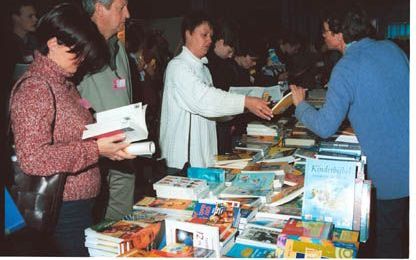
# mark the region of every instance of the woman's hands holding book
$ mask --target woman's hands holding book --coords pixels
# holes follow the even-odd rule
[[[123,150],[125,148],[131,144],[127,142],[122,141],[126,139],[124,134],[120,134],[112,136],[98,139],[97,142],[99,153],[100,155],[108,158],[112,160],[118,160],[118,161],[126,159],[134,159],[136,156],[128,153]]]

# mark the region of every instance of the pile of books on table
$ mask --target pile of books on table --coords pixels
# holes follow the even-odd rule
[[[109,223],[105,222],[86,230],[86,243],[91,255],[158,257],[305,257],[355,257],[360,243],[366,241],[368,237],[371,182],[365,179],[364,165],[366,160],[358,144],[325,140],[308,147],[285,147],[282,136],[270,142],[262,142],[258,147],[238,148],[232,154],[217,155],[212,168],[188,168],[188,177],[166,176],[153,185],[158,197],[144,197],[134,205],[134,213],[117,222]],[[330,158],[319,156],[327,152],[336,153]],[[352,161],[346,155],[356,156]],[[245,143],[250,136],[245,136]],[[146,233],[149,239],[144,239]]]

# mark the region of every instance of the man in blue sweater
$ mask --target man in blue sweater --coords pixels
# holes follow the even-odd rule
[[[393,43],[387,40],[377,41],[369,38],[371,30],[370,24],[364,12],[358,8],[343,12],[340,16],[336,13],[330,15],[323,22],[323,36],[329,48],[339,50],[343,55],[334,68],[331,75],[325,105],[318,111],[304,101],[306,90],[295,85],[291,86],[297,119],[319,136],[326,138],[335,133],[346,115],[350,121],[360,143],[363,152],[367,157],[367,172],[376,189],[375,228],[375,237],[371,238],[375,240],[375,252],[371,257],[394,258],[408,258],[409,186],[409,62],[405,54]]]

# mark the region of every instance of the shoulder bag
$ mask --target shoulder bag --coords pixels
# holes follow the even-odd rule
[[[13,198],[28,226],[42,233],[52,234],[57,222],[62,201],[63,193],[67,175],[64,173],[59,173],[49,176],[40,176],[28,175],[21,170],[18,162],[14,162],[13,182],[10,191],[11,195]],[[50,85],[48,83],[48,87],[53,97],[54,115],[51,126],[52,132],[52,145],[54,142],[53,135],[55,126],[56,112],[56,101],[55,96]],[[9,135],[11,138],[11,122],[9,118]],[[16,87],[15,92],[19,86],[26,78],[20,81]]]

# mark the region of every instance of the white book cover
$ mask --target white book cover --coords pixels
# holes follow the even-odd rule
[[[126,142],[134,142],[147,139],[148,135],[148,132],[145,119],[145,114],[147,105],[143,106],[139,103],[129,105],[96,113],[96,123],[92,124],[86,125],[86,130],[83,131],[82,139],[86,139],[96,137],[108,135],[112,133],[124,132],[126,135]]]
[[[166,244],[182,243],[191,246],[215,250],[216,254],[216,257],[220,257],[220,244],[219,231],[218,227],[211,226],[200,224],[187,222],[183,222],[171,219],[166,219],[165,223],[166,227]]]

